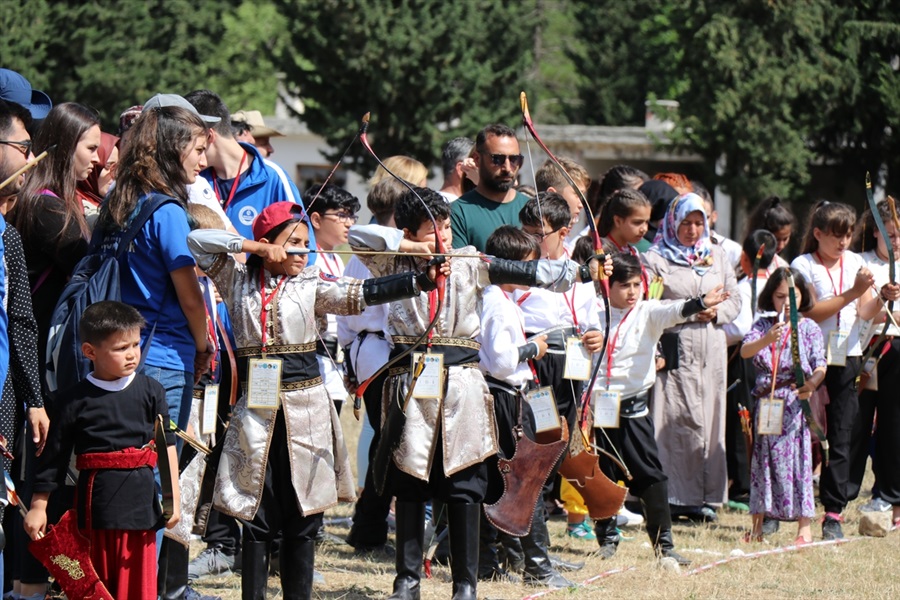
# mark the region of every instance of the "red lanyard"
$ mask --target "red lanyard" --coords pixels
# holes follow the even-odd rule
[[[533,379],[534,382],[539,385],[539,379],[534,364],[533,359],[528,359],[527,363],[532,373]],[[513,309],[516,313],[517,317],[519,317],[519,321],[523,337],[523,338],[527,340],[527,335],[524,326],[524,322],[521,318],[521,312],[514,307]],[[515,303],[520,304],[530,293],[529,291]],[[514,302],[510,296],[503,290],[504,294],[509,301]]]
[[[328,273],[335,276],[341,276],[342,274],[338,268],[339,259],[335,257],[335,263],[333,267],[327,257],[327,253],[323,251],[321,247],[317,243],[317,249],[320,251],[319,256],[321,258]]]
[[[572,316],[573,322],[576,329],[579,327],[578,321],[575,309],[575,295],[576,287],[573,283],[571,297],[567,296],[565,292],[562,294],[565,302],[569,309]],[[568,250],[564,250],[565,255],[568,260],[569,254]]]
[[[247,152],[244,151],[239,164],[238,172],[233,181],[227,200],[222,206],[223,210],[229,206],[236,192],[241,175],[243,165],[247,156]],[[212,172],[213,178],[216,183],[213,187],[217,199],[221,204],[221,197],[215,169],[213,167]]]
[[[267,331],[268,305],[272,302],[279,291],[287,276],[280,277],[272,293],[267,296],[265,293],[265,271],[261,269],[260,274],[261,313],[260,319],[261,327],[261,351],[263,355],[266,353],[267,345]]]
[[[815,255],[820,264],[825,268],[827,274],[832,284],[833,292],[835,297],[843,293],[843,277],[844,273],[843,268],[843,257],[842,255],[839,262],[840,270],[840,292],[835,286],[834,280],[832,276],[829,268],[825,266],[818,252],[816,250]],[[840,332],[840,321],[841,311],[839,310],[836,315],[836,330]]]
[[[606,382],[606,386],[609,390],[614,355],[619,335],[620,329],[635,307],[631,307],[625,314],[617,327],[614,335],[607,346],[606,359],[607,357]]]
[[[219,353],[219,348],[218,339],[215,326],[207,307],[206,311],[206,315],[208,338],[213,347],[213,351],[212,360],[210,366],[210,372],[214,378],[217,367],[217,362],[216,358]]]

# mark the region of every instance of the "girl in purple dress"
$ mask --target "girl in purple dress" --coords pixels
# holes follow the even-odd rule
[[[764,516],[785,521],[798,521],[798,544],[811,542],[811,518],[815,516],[812,475],[812,460],[810,432],[802,412],[800,399],[807,399],[825,379],[826,363],[823,335],[818,325],[810,319],[801,317],[799,324],[800,361],[806,378],[805,384],[798,389],[795,383],[791,347],[787,275],[792,271],[796,285],[798,310],[802,312],[810,309],[814,301],[807,282],[797,271],[782,267],[772,273],[758,299],[759,311],[769,315],[759,317],[743,340],[741,357],[752,358],[757,373],[753,396],[757,402],[755,414],[759,417],[761,404],[770,398],[784,401],[780,435],[774,432],[777,427],[777,417],[773,430],[770,418],[769,433],[759,434],[760,420],[756,419],[751,471],[750,510],[752,517],[752,531],[744,537],[746,541],[762,541],[762,524]]]

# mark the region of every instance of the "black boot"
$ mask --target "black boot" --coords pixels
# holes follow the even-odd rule
[[[658,558],[673,558],[680,566],[686,566],[691,564],[690,560],[683,557],[674,550],[671,527],[671,516],[668,495],[667,481],[663,481],[654,484],[647,488],[640,496],[646,519],[646,528],[655,552]]]
[[[481,504],[466,503],[464,504],[448,504],[449,531],[451,554],[451,572],[453,584],[453,591],[452,600],[477,600],[476,592],[477,580],[479,540],[479,525],[481,509]]]
[[[163,600],[180,600],[184,597],[188,584],[189,549],[177,542],[164,536],[159,558],[158,585],[158,596]]]
[[[282,540],[280,555],[283,564],[290,567],[281,570],[281,582],[283,590],[283,597],[287,600],[309,600],[312,596],[314,570],[315,540]]]
[[[424,529],[425,507],[423,502],[406,502],[396,501],[396,575],[393,586],[393,593],[388,600],[419,600],[421,571],[424,555]]]
[[[617,548],[620,538],[617,528],[616,518],[600,520],[595,521],[594,530],[598,542],[599,548],[597,555],[602,559],[610,559],[616,554]]]
[[[241,578],[242,600],[265,600],[267,591],[268,567],[268,543],[259,541],[253,541],[245,539],[242,545],[242,574]]]
[[[501,533],[499,536],[498,559],[502,567],[509,573],[522,573],[524,569],[525,559],[520,538]]]
[[[543,514],[542,500],[539,500],[539,505],[535,511],[530,530],[528,534],[520,538],[521,544],[524,554],[524,580],[527,584],[543,586],[556,589],[575,586],[572,582],[561,575],[552,564],[548,551],[549,543],[549,537]]]
[[[481,514],[480,525],[478,569],[478,581],[503,581],[511,583],[519,583],[518,578],[510,574],[500,563],[498,549],[501,537],[511,537],[501,533]]]

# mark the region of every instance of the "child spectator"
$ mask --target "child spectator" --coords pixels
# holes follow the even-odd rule
[[[169,422],[165,391],[157,381],[136,372],[140,364],[140,331],[146,321],[136,309],[118,302],[103,301],[89,306],[82,315],[79,330],[83,354],[92,361],[94,369],[83,381],[59,396],[58,411],[51,423],[48,443],[39,461],[34,493],[25,523],[26,532],[34,539],[43,534],[47,525],[46,505],[50,494],[63,484],[73,449],[79,474],[77,488],[78,526],[90,540],[92,563],[103,583],[115,598],[150,600],[157,598],[156,573],[156,530],[162,526],[173,527],[181,519],[174,434],[166,435],[168,459],[172,467],[173,515],[165,522],[157,496],[153,472],[157,456],[148,444],[153,438],[157,415],[161,415],[164,423]]]

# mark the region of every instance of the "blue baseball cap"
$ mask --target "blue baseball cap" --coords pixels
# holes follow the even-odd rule
[[[29,110],[34,120],[44,119],[51,109],[53,105],[48,95],[41,91],[33,90],[29,81],[20,74],[12,70],[0,68],[0,97],[4,100],[18,104]]]

